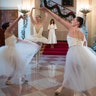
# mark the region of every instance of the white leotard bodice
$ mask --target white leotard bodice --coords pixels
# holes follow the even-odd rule
[[[5,38],[5,43],[7,46],[14,47],[17,41],[16,37],[13,35],[11,36],[6,39]]]
[[[38,33],[34,24],[33,29],[34,34],[32,35],[42,35],[43,30],[43,26],[41,26],[39,30],[38,29]]]
[[[69,47],[77,45],[78,46],[83,46],[84,41],[80,40],[81,39],[74,38],[68,35],[67,38],[68,45]]]

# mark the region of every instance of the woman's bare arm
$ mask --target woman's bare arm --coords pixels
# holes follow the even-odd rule
[[[43,26],[45,24],[48,18],[48,14],[49,13],[45,12],[45,17],[42,22]]]
[[[63,25],[68,29],[69,29],[73,26],[71,24],[57,15],[48,9],[44,7],[40,9],[47,12],[52,16],[59,22]]]
[[[11,23],[7,29],[6,29],[5,33],[7,33],[7,32],[11,34],[11,32],[12,30],[21,18],[25,18],[22,16],[19,17],[15,20],[14,20],[12,24]]]
[[[33,17],[32,15],[33,11],[33,9],[34,9],[36,8],[32,8],[30,12],[30,17],[32,24],[36,24],[36,22]]]

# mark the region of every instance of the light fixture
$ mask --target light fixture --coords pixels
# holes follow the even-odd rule
[[[22,13],[24,17],[23,22],[23,28],[21,32],[21,36],[23,40],[25,37],[25,30],[27,26],[28,22],[28,15],[27,14],[30,10],[26,7],[22,5],[20,6],[19,4],[18,9],[18,11]]]
[[[85,20],[84,25],[86,25],[86,16],[91,10],[86,8],[82,8],[81,10],[80,8],[80,13],[81,11],[84,15]]]

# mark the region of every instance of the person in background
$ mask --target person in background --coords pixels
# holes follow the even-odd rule
[[[68,43],[69,49],[66,56],[66,63],[64,69],[65,69],[64,72],[64,79],[62,84],[61,87],[58,88],[55,92],[56,95],[59,95],[64,87],[71,89],[77,94],[74,95],[78,94],[80,96],[85,96],[83,95],[90,96],[92,95],[87,91],[89,90],[96,87],[96,54],[93,53],[96,53],[87,46],[87,42],[84,34],[83,33],[79,28],[83,25],[83,21],[84,21],[82,17],[77,17],[73,19],[71,23],[69,22],[68,22],[57,15],[51,11],[44,7],[40,9],[44,11],[45,12],[47,12],[52,16],[59,22],[68,29],[67,41]]]
[[[5,46],[0,47],[0,76],[6,76],[7,78],[6,84],[9,85],[14,83],[12,82],[17,83],[19,83],[20,79],[21,80],[25,82],[26,80],[26,75],[27,69],[26,69],[28,65],[32,59],[33,57],[38,51],[40,47],[40,46],[34,43],[30,42],[26,40],[24,40],[17,38],[14,34],[14,30],[13,30],[16,25],[17,24],[19,20],[24,18],[24,16],[21,16],[19,17],[11,23],[8,22],[3,24],[2,26],[4,27],[5,31],[4,36],[5,34]]]
[[[54,48],[54,44],[58,43],[57,42],[56,33],[55,32],[57,28],[56,24],[55,23],[54,19],[52,19],[51,18],[50,23],[48,26],[48,33],[49,31],[48,38],[49,44],[51,44],[51,48]]]

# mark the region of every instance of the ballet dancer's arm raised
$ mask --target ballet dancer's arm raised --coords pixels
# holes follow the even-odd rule
[[[36,22],[33,17],[32,14],[33,16],[33,10],[37,8],[32,8],[30,12],[30,16],[29,14],[32,24],[33,23],[35,26]]]
[[[48,9],[44,7],[42,7],[41,10],[44,11],[48,12],[51,16],[52,16],[59,22],[68,29],[68,35],[70,35],[70,36],[75,38],[80,39],[83,41],[84,40],[84,36],[83,32],[81,32],[79,28],[83,25],[83,18],[79,17],[74,18],[71,22],[71,23],[63,19],[59,16],[54,13]]]
[[[45,17],[42,22],[42,25],[46,25],[45,24],[48,18],[48,14],[45,10],[44,14],[45,12]]]
[[[21,18],[25,18],[23,16],[19,16],[16,20],[12,21],[14,22],[10,24],[9,22],[9,25],[5,31],[5,39],[11,36],[12,35],[13,35],[12,31],[13,29]]]
[[[22,16],[19,16],[16,20],[12,21],[14,22],[10,24],[9,22],[4,24],[6,24],[5,36],[5,40],[6,39],[14,34],[13,33],[12,31],[17,24],[18,22],[21,18],[24,19],[25,17],[21,15]],[[17,37],[17,42],[18,42],[31,43],[29,41],[25,40],[23,40]]]
[[[35,9],[36,10],[41,10],[37,8],[36,8],[32,8],[30,12],[30,18],[33,25],[39,24],[39,22],[41,26],[42,25],[43,26],[46,22],[48,17],[48,13],[47,12],[43,12],[45,13],[45,17],[42,21],[41,23],[41,16],[39,15],[38,14],[35,18],[37,19],[35,21],[32,15],[33,14],[33,10]]]
[[[47,12],[52,16],[59,22],[63,25],[68,29],[69,29],[73,26],[71,24],[57,15],[45,7],[42,7],[41,10],[45,12]]]

